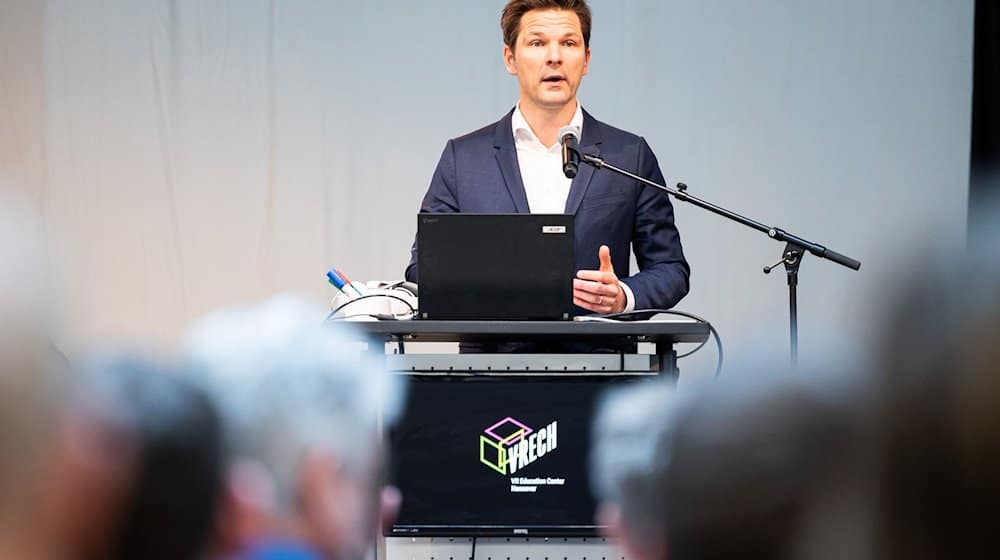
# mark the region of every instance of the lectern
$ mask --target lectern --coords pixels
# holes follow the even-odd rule
[[[675,381],[679,374],[675,344],[704,342],[711,332],[707,324],[690,321],[452,321],[414,320],[366,322],[356,324],[369,338],[369,350],[385,360],[389,370],[413,376],[405,414],[386,438],[392,459],[392,477],[404,495],[403,507],[395,524],[386,532],[386,546],[392,555],[411,556],[412,550],[433,550],[430,556],[456,556],[447,546],[473,546],[473,552],[461,551],[462,556],[474,556],[476,543],[488,550],[490,546],[511,547],[511,538],[524,538],[521,545],[543,557],[556,545],[593,551],[594,556],[609,556],[615,549],[604,541],[593,517],[595,499],[591,494],[587,468],[592,415],[601,394],[613,386],[661,376]],[[473,354],[415,352],[413,343],[438,342],[494,344],[512,341],[534,343],[548,348],[572,341],[589,347],[638,348],[641,352],[540,354],[513,353]]]

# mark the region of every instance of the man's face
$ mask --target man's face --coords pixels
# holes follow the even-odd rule
[[[584,46],[583,35],[579,18],[575,12],[567,10],[546,9],[528,11],[522,18],[514,50],[508,46],[504,47],[505,65],[511,74],[517,76],[520,84],[520,98],[522,103],[529,103],[540,109],[557,110],[574,101],[583,76],[587,74],[591,51]]]

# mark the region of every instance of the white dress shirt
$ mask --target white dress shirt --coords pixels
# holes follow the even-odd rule
[[[538,214],[564,214],[572,180],[564,175],[562,167],[562,150],[558,141],[549,147],[544,146],[525,119],[518,105],[512,116],[512,125],[518,162],[530,212]],[[576,128],[582,138],[583,118],[582,107],[579,103],[569,125]],[[634,310],[634,296],[630,288],[623,282],[619,282],[626,298],[625,312]]]

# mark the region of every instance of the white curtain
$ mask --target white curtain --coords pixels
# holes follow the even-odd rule
[[[213,307],[254,300],[279,291],[295,291],[322,301],[332,295],[323,272],[336,265],[355,279],[399,278],[406,263],[420,199],[446,139],[488,124],[514,106],[518,86],[502,67],[499,13],[504,1],[154,0],[2,0],[0,9],[0,171],[24,185],[45,221],[61,267],[68,347],[126,339],[169,349],[190,321]],[[644,135],[658,154],[668,180],[689,182],[694,193],[817,240],[866,262],[861,275],[814,259],[804,265],[800,295],[804,353],[839,335],[867,333],[870,307],[899,263],[899,252],[927,234],[958,248],[964,238],[967,183],[973,1],[918,0],[792,1],[594,0],[594,61],[580,93],[585,106],[600,119]],[[760,267],[776,259],[781,248],[757,234],[679,204],[678,223],[693,270],[691,294],[680,307],[709,317],[722,329],[737,357],[756,351],[785,352],[787,326],[784,279],[760,275]]]

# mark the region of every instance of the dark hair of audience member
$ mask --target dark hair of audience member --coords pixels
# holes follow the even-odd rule
[[[877,522],[876,556],[889,559],[970,558],[996,555],[995,527],[1000,515],[1000,252],[986,244],[986,250],[955,258],[935,259],[932,267],[907,276],[907,287],[896,303],[888,325],[877,377],[881,386],[878,412],[872,427],[882,436],[876,446],[878,457],[879,516]]]
[[[223,438],[220,418],[208,396],[177,372],[148,359],[131,356],[120,356],[110,360],[90,364],[86,371],[109,398],[106,402],[121,407],[133,431],[136,463],[121,521],[110,547],[111,557],[119,559],[171,560],[196,558],[204,551],[211,536],[224,487]]]
[[[849,383],[808,384],[804,379],[781,378],[768,380],[756,379],[722,381],[694,399],[676,418],[676,428],[665,445],[666,464],[662,478],[662,487],[649,494],[649,499],[662,501],[665,515],[664,540],[668,560],[704,560],[742,558],[790,558],[796,553],[798,532],[812,501],[849,453],[855,421],[847,405],[854,386]]]

